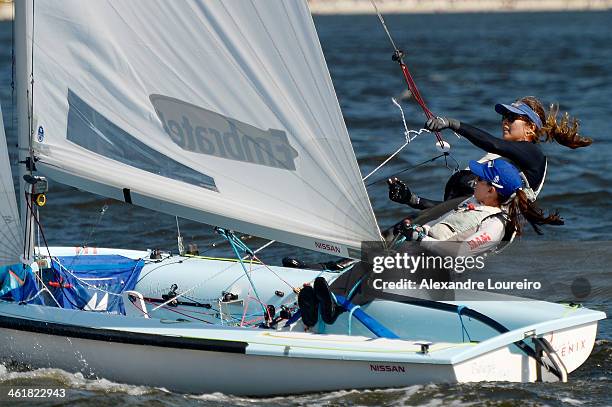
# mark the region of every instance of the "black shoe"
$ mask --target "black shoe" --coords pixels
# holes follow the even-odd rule
[[[322,320],[327,324],[330,325],[334,323],[340,313],[337,310],[337,305],[333,297],[326,280],[322,277],[316,277],[314,284],[314,293],[318,301]]]
[[[284,267],[293,268],[304,269],[306,268],[306,264],[302,262],[295,258],[289,257],[284,257],[282,260],[282,264]]]
[[[303,324],[308,327],[315,326],[318,321],[318,302],[315,293],[314,289],[310,286],[304,286],[300,291],[298,295],[298,305],[301,312],[301,316]]]

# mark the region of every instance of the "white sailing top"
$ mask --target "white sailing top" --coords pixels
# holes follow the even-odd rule
[[[442,250],[447,254],[451,254],[455,256],[476,256],[494,250],[502,240],[505,234],[505,224],[502,217],[494,215],[504,213],[500,208],[482,205],[473,196],[459,205],[459,209],[455,209],[446,213],[440,217],[423,225],[426,235],[421,242],[423,246],[434,251]],[[456,244],[447,243],[443,245],[438,242],[456,242]]]

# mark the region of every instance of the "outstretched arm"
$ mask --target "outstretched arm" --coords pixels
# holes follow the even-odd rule
[[[408,205],[416,209],[428,209],[442,202],[420,197],[412,192],[411,191],[406,184],[397,178],[388,179],[389,193],[389,197],[392,201]]]
[[[526,159],[523,144],[513,141],[508,141],[498,137],[496,137],[478,128],[466,123],[460,123],[459,128],[455,131],[476,146],[488,152],[500,155],[501,156],[507,158],[521,166]]]
[[[532,152],[531,143],[521,143],[513,141],[508,141],[490,134],[478,128],[451,118],[445,117],[436,117],[428,120],[424,127],[432,131],[438,131],[449,128],[462,136],[476,146],[490,153],[494,153],[511,160],[522,168],[526,168],[533,165],[533,156],[529,153]]]
[[[431,208],[438,205],[444,201],[438,201],[418,196],[418,202],[417,206],[412,206],[416,209],[418,209],[422,210]]]

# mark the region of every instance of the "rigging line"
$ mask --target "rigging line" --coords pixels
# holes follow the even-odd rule
[[[28,200],[26,198],[26,204],[28,209],[31,213],[32,214],[31,218],[34,220],[41,230],[41,234],[46,247],[49,258],[51,260],[52,258],[48,244],[42,226],[39,221],[38,218],[33,211],[32,203]],[[29,215],[28,218],[30,217]]]
[[[30,236],[31,225],[32,219],[34,215],[30,200],[28,198],[28,193],[24,191],[24,197],[28,210],[25,217],[24,233],[23,250],[23,259],[27,260],[29,252],[31,241],[32,240],[27,237]]]
[[[406,147],[409,143],[410,142],[405,142],[403,145],[392,154],[384,161],[378,166],[363,178],[362,181],[366,180],[392,159]]]
[[[405,133],[404,133],[407,138],[409,133],[410,132],[407,125],[403,109],[400,103],[393,97],[391,99],[393,104],[396,106],[397,106],[400,111],[404,128]]]
[[[393,158],[412,141],[419,135],[424,131],[427,132],[431,132],[426,129],[420,129],[419,131],[413,130],[407,130],[406,138],[406,142],[397,150],[391,155],[382,163],[362,179],[363,182],[386,164]],[[416,133],[414,137],[410,137],[410,133]]]
[[[95,290],[117,297],[122,297],[122,294],[115,293],[96,286],[88,283],[88,282],[74,274],[74,273],[61,263],[57,257],[55,259],[56,262],[65,273],[70,274],[73,278],[89,288]],[[131,278],[139,264],[144,259],[139,259],[134,266],[131,271],[129,276],[126,280],[132,279]],[[113,301],[109,306],[115,305]],[[120,292],[123,293],[123,290]]]
[[[217,273],[207,279],[201,281],[195,285],[188,289],[180,293],[156,307],[151,311],[154,311],[170,303],[176,299],[184,296],[190,292],[201,286],[205,283],[213,279],[222,274],[231,268],[234,264],[231,265],[221,270]]]
[[[166,307],[164,306],[163,308],[168,311],[174,312],[179,314],[196,320],[202,322],[209,324],[212,324],[212,322],[199,318],[193,316],[176,310],[171,308],[172,307]],[[160,307],[156,307],[150,312],[152,312],[158,309]],[[146,302],[153,303],[149,301],[148,301]]]
[[[237,258],[240,259],[240,263],[245,274],[252,288],[255,295],[260,303],[261,303],[260,297],[252,280],[250,275],[247,270],[243,260],[239,255],[238,249],[241,245],[245,247],[241,247],[246,253],[250,255],[252,263],[252,251],[241,242],[236,242],[235,239],[237,239],[233,233],[229,233],[223,229],[219,229],[221,235],[228,239],[233,250]],[[262,305],[263,310],[264,314],[268,311],[266,307]]]
[[[29,92],[30,94],[28,110],[28,156],[30,160],[30,164],[29,169],[27,163],[23,163],[31,176],[32,173],[33,157],[33,109],[34,99],[33,95],[34,87],[34,33],[35,23],[34,19],[35,13],[35,2],[32,0],[32,21],[31,54],[30,88]],[[25,221],[24,230],[23,255],[24,259],[29,258],[30,249],[32,244],[32,232],[33,224],[31,218],[34,214],[34,210],[28,202],[27,204],[29,208]],[[24,191],[26,203],[28,200],[28,194]],[[23,183],[20,179],[20,185]],[[28,88],[26,87],[26,93]],[[20,136],[18,133],[18,139]]]
[[[178,216],[175,216],[177,231],[177,247],[179,254],[180,255],[184,255],[185,253],[183,237],[182,237],[179,224]]]
[[[276,242],[276,240],[271,240],[254,251],[252,253],[253,255],[268,247],[272,244]],[[243,260],[245,260],[249,258],[249,255],[247,255],[243,257]],[[254,257],[256,260],[262,262],[255,257]],[[263,265],[263,262],[262,263]]]
[[[370,0],[385,31],[393,47],[396,52],[400,52],[396,45],[389,31],[383,18],[381,13],[380,13],[376,4],[374,0]]]
[[[49,257],[50,261],[53,261],[47,241],[42,226],[39,221],[38,217],[36,215],[33,210],[32,203],[26,200],[27,205],[30,212],[31,212],[32,216],[28,216],[28,218],[32,218],[36,223],[40,229],[41,234],[43,238]],[[74,303],[68,296],[64,294],[64,298],[76,309],[83,310],[79,305]],[[60,308],[63,308],[51,292],[46,286],[42,280],[41,282],[47,290],[53,299]],[[60,288],[63,294],[65,289],[61,283]]]
[[[444,157],[449,154],[447,153],[443,153],[439,155],[430,159],[424,161],[413,166],[408,167],[398,172],[378,179],[367,184],[366,183],[366,187],[369,187],[375,184],[388,179],[389,177],[398,175],[417,168],[426,164],[434,161],[438,159],[439,158]]]
[[[167,263],[161,264],[156,267],[151,268],[153,269],[148,270],[145,274],[140,276],[136,283],[137,284],[154,271],[158,270],[158,269],[163,267],[172,265],[179,264],[183,263],[185,260],[179,260],[171,263]]]
[[[258,261],[267,269],[271,272],[280,280],[293,290],[295,293],[295,287],[288,282],[275,272],[257,256],[253,256],[253,258],[257,261]]]
[[[108,209],[110,200],[106,199],[101,209],[100,213],[96,222],[91,228],[88,236],[83,243],[74,257],[69,267],[71,267],[76,260],[82,253],[89,243],[95,231],[99,225],[103,217]]]
[[[44,288],[49,294],[53,300],[58,306],[59,308],[63,308],[53,294],[48,288],[42,279],[37,273],[33,273],[40,282]],[[45,236],[42,227],[38,221],[37,217],[33,216],[27,216],[27,218],[31,218],[35,220],[39,227],[49,256],[50,261],[52,259],[48,244]],[[30,203],[26,198],[26,203],[28,211],[32,211],[31,201]]]
[[[250,287],[246,297],[246,301],[243,304],[243,312],[242,317],[240,323],[240,327],[244,326],[244,324],[249,305],[250,302],[252,297],[251,296],[251,290]],[[249,272],[252,272],[253,257],[252,255],[250,263]],[[220,316],[222,316],[222,313],[220,313]],[[221,309],[221,304],[220,307]]]
[[[240,323],[240,327],[244,326],[244,324],[249,303],[251,298],[250,295],[250,289],[248,293],[247,292],[247,297],[246,302],[245,302],[243,307],[244,309],[242,317]]]
[[[175,216],[176,223],[177,229],[177,233],[180,237],[180,234],[181,236],[179,223],[178,219],[178,216]]]
[[[390,33],[382,15],[379,11],[374,0],[370,0],[385,31],[394,49],[394,55],[393,59],[398,62],[402,70],[403,75],[407,83],[409,89],[413,96],[424,112],[428,119],[435,116],[428,108],[417,87],[407,66],[403,60],[403,55],[402,51],[398,49]],[[441,147],[443,147],[443,139],[439,131],[435,131],[435,135]]]
[[[455,168],[454,168],[451,170],[455,172],[459,171],[460,165],[458,161],[449,153],[448,153],[445,158],[445,160],[447,168],[451,169],[448,165],[447,157],[453,160],[455,164]]]

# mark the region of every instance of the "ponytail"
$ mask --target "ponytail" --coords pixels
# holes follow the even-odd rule
[[[528,200],[527,195],[521,190],[517,190],[516,195],[510,203],[508,208],[509,226],[519,237],[522,233],[522,226],[523,220],[526,220],[533,228],[536,233],[540,235],[542,234],[541,230],[539,226],[547,224],[552,225],[563,225],[564,223],[558,212],[545,216],[543,211],[535,205],[535,203]]]
[[[560,122],[557,122],[557,118],[559,111],[559,105],[551,104],[550,109],[543,128],[542,131],[545,135],[547,143],[553,140],[560,144],[568,147],[572,149],[588,146],[592,144],[592,139],[587,137],[580,136],[578,133],[579,127],[579,121],[575,118],[571,118],[567,112],[561,118]]]
[[[550,109],[546,116],[544,109],[540,101],[536,98],[532,96],[528,96],[519,100],[526,104],[539,115],[544,127],[537,131],[535,140],[538,142],[542,141],[549,142],[555,141],[560,144],[573,149],[588,146],[592,144],[592,139],[579,135],[579,121],[575,118],[571,118],[567,112],[561,117],[559,122],[557,118],[559,113],[559,106],[555,104],[551,104]]]

